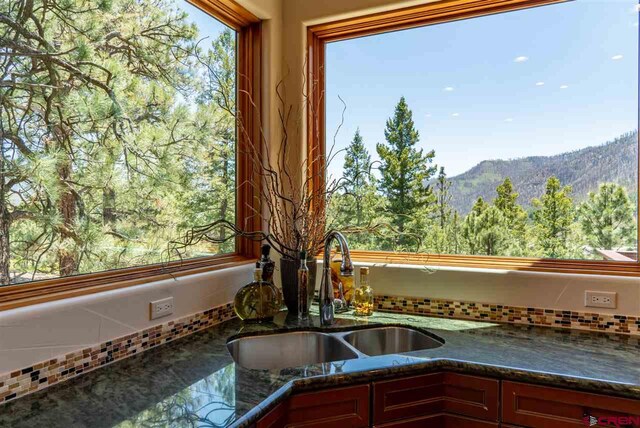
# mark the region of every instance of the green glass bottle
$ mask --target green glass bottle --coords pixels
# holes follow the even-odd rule
[[[261,262],[257,262],[254,272],[254,280],[240,289],[237,293],[234,299],[234,310],[239,318],[245,321],[270,321],[279,312],[282,306],[282,298],[280,292],[272,282],[263,281],[262,276]]]

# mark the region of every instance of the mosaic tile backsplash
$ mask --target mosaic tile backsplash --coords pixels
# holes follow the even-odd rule
[[[632,316],[604,314],[511,306],[447,300],[412,297],[388,296],[376,296],[374,303],[377,310],[390,312],[419,314],[433,316],[495,322],[566,328],[636,335],[640,335],[640,317]]]
[[[207,328],[214,325],[234,318],[233,305],[229,303],[196,314],[149,328],[142,331],[80,350],[9,373],[0,374],[0,404],[23,396],[80,375],[87,372]],[[509,306],[492,304],[423,298],[380,295],[375,297],[375,306],[377,311],[418,314],[439,317],[519,324],[626,334],[640,337],[640,317]]]
[[[87,348],[80,350],[19,370],[10,373],[0,374],[0,404],[64,381],[87,372],[128,357],[222,322],[229,320],[235,316],[232,304],[228,303],[199,313],[175,320]]]

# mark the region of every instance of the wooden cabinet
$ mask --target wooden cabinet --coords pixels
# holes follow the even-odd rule
[[[498,428],[499,424],[496,422],[492,422],[469,418],[450,414],[441,413],[417,418],[400,420],[380,425],[375,425],[376,428],[458,428],[462,427],[467,428]]]
[[[502,421],[507,424],[525,427],[538,427],[551,428],[589,425],[584,422],[584,417],[605,418],[614,421],[623,426],[632,424],[620,424],[621,418],[638,418],[635,426],[640,426],[640,401],[554,388],[504,381],[502,387]],[[617,426],[613,423],[607,424],[611,426]]]
[[[498,380],[483,378],[452,373],[435,373],[426,375],[373,383],[373,417],[375,425],[381,424],[396,420],[430,415],[449,414],[462,415],[474,418],[497,422],[498,418],[499,384]]]
[[[257,423],[257,428],[295,428],[299,427],[312,428],[364,428],[370,426],[369,414],[370,392],[369,384],[343,388],[332,389],[295,395],[285,402],[277,406]]]
[[[279,404],[257,422],[256,428],[357,428],[364,427],[387,428],[516,428],[529,427],[536,428],[585,427],[584,417],[601,418],[601,426],[640,427],[640,400],[627,399],[507,381],[444,372],[376,382],[368,384],[298,394]]]

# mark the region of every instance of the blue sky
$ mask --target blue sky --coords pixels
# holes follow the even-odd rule
[[[178,7],[189,15],[188,20],[190,22],[195,23],[199,31],[199,39],[207,38],[207,45],[228,27],[215,18],[198,8],[183,0],[175,0]]]
[[[419,146],[436,152],[435,162],[445,167],[450,176],[460,174],[485,159],[505,159],[536,155],[550,155],[603,143],[638,126],[638,19],[637,0],[578,0],[568,3],[548,6],[332,43],[327,46],[327,142],[329,146],[343,110],[338,95],[347,103],[345,123],[336,140],[338,148],[346,147],[358,126],[373,159],[377,159],[375,144],[384,141],[384,126],[400,96],[405,96],[420,134]],[[331,174],[339,175],[343,161],[339,155],[331,167]]]

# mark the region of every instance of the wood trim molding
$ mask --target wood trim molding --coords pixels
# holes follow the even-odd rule
[[[640,267],[639,263],[604,261],[574,260],[563,260],[551,259],[461,255],[433,254],[426,254],[402,252],[351,250],[351,256],[354,261],[369,263],[414,265],[473,268],[482,269],[494,269],[518,271],[574,274],[605,275],[633,277],[640,277]]]
[[[135,268],[80,275],[5,287],[0,292],[0,311],[37,304],[128,287],[158,281],[223,269],[253,263],[253,259],[249,259],[236,255],[224,255],[173,263],[167,266],[157,265],[151,265]]]
[[[193,5],[205,11],[228,26],[239,32],[244,28],[261,22],[262,21],[249,11],[239,4],[232,0],[185,0]]]
[[[238,32],[237,53],[237,109],[245,130],[244,134],[238,132],[236,155],[237,173],[236,215],[238,226],[248,231],[260,230],[262,226],[260,218],[256,216],[250,217],[249,212],[260,212],[260,196],[255,189],[259,189],[258,177],[252,174],[250,155],[246,149],[247,143],[246,138],[260,139],[262,66],[261,20],[232,0],[186,0]],[[260,243],[238,239],[236,243],[236,253],[212,256],[160,264],[155,264],[79,275],[5,286],[0,287],[0,311],[13,308],[142,284],[148,282],[205,272],[243,264],[259,255]],[[247,218],[251,219],[247,221],[240,221]]]
[[[261,22],[256,22],[242,28],[239,33],[238,42],[238,62],[237,95],[238,120],[236,157],[237,161],[237,182],[236,215],[239,228],[249,232],[263,230],[262,217],[255,213],[261,213],[261,175],[255,172],[252,149],[262,138],[261,124],[262,102],[261,94],[262,70],[262,33]],[[246,257],[260,257],[260,242],[237,238],[236,247],[238,253]]]
[[[559,3],[563,3],[574,0],[442,0],[421,5],[314,25],[307,28],[307,50],[306,55],[307,71],[308,114],[307,127],[307,153],[314,161],[310,162],[309,173],[314,175],[313,186],[324,186],[325,138],[325,52],[327,43],[398,30],[447,22]],[[374,251],[360,251],[352,250],[352,257],[357,261],[379,263],[418,264],[433,266],[445,266],[559,273],[606,275],[640,277],[640,262],[626,262],[524,258],[481,256],[426,254]],[[638,187],[640,190],[640,174],[638,174]],[[640,244],[640,228],[638,228],[638,241]]]
[[[561,3],[574,0],[442,0],[421,5],[388,11],[311,26],[309,30],[316,37],[325,42],[329,42],[421,26],[431,25],[446,22],[523,9],[557,3]]]

